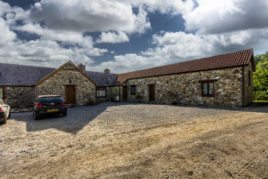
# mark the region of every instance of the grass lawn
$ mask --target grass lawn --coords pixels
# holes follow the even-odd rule
[[[254,103],[268,103],[268,100],[255,100]]]

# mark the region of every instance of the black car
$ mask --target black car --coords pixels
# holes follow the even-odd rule
[[[5,124],[6,122],[5,113],[2,111],[0,111],[0,124]]]
[[[34,119],[36,120],[43,116],[55,114],[55,115],[60,114],[64,116],[68,115],[67,114],[67,108],[64,102],[64,100],[62,96],[54,95],[43,95],[37,97],[34,104],[34,112],[33,110]]]
[[[0,98],[0,124],[5,124],[7,119],[10,118],[11,113],[10,108],[10,106],[9,105],[5,103],[5,101]]]

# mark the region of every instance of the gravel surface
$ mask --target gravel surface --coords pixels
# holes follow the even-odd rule
[[[268,177],[268,106],[237,109],[224,109],[197,107],[189,107],[161,105],[114,103],[104,103],[93,106],[69,108],[67,117],[50,117],[35,121],[30,112],[20,113],[13,113],[11,118],[6,125],[0,126],[0,178],[26,178],[30,177],[73,178],[196,178],[263,178]]]

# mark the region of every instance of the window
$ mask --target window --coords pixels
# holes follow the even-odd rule
[[[248,75],[248,85],[251,86],[251,74],[249,70]]]
[[[3,99],[4,97],[4,91],[2,87],[0,87],[0,98]]]
[[[106,89],[104,88],[101,88],[97,89],[97,97],[106,97]]]
[[[131,95],[136,95],[136,85],[131,85]]]
[[[0,105],[4,105],[4,101],[0,98]]]
[[[206,82],[201,82],[202,86],[202,96],[214,96],[214,82],[210,82],[208,81]]]
[[[55,96],[57,97],[41,97],[37,99],[38,102],[43,103],[60,103],[64,102],[63,98],[59,96]]]

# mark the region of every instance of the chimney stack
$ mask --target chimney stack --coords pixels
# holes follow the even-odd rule
[[[105,74],[110,74],[110,69],[106,68],[104,71]]]
[[[81,62],[78,66],[84,73],[86,69],[86,66],[83,64]]]

